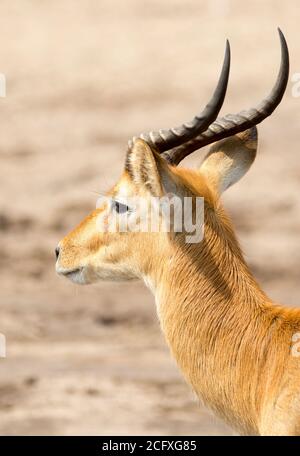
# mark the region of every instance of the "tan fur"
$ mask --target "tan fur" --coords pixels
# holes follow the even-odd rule
[[[134,150],[129,152],[125,173],[110,194],[141,195],[147,204],[150,192],[162,192],[176,189],[178,194],[205,197],[205,234],[202,243],[186,244],[183,233],[99,233],[96,228],[98,216],[106,216],[104,207],[96,210],[90,215],[60,243],[61,252],[57,265],[58,272],[63,274],[76,268],[83,268],[71,279],[80,283],[88,283],[101,279],[120,279],[143,278],[155,294],[159,319],[168,344],[182,372],[197,394],[205,403],[242,434],[279,435],[300,435],[300,358],[291,355],[292,335],[300,331],[300,311],[282,307],[273,303],[260,288],[246,265],[231,224],[220,202],[220,192],[238,180],[247,170],[254,160],[256,151],[256,131],[251,131],[220,142],[212,148],[199,171],[170,167],[142,141],[138,141]]]

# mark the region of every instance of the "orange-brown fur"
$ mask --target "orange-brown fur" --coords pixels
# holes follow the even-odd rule
[[[123,188],[130,195],[138,194],[147,200],[149,189],[153,192],[162,192],[168,183],[180,193],[195,196],[203,196],[205,200],[205,235],[201,243],[186,244],[183,233],[99,233],[96,229],[96,221],[103,208],[96,210],[88,217],[60,243],[61,252],[58,262],[59,273],[79,266],[84,268],[84,275],[80,278],[86,283],[102,278],[118,279],[139,277],[144,279],[154,292],[161,326],[170,349],[185,377],[200,398],[219,415],[240,432],[246,434],[300,435],[300,358],[291,356],[292,335],[300,331],[300,311],[279,306],[273,303],[260,288],[246,264],[234,233],[233,227],[220,202],[220,190],[229,179],[238,180],[236,173],[244,174],[245,160],[247,170],[255,158],[256,142],[252,132],[223,141],[212,149],[200,171],[170,167],[140,142],[134,155],[129,157],[131,161],[131,173],[126,170],[112,193],[117,194]]]

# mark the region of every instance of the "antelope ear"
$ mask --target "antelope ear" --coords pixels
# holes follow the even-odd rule
[[[134,183],[138,186],[143,187],[151,193],[151,195],[159,197],[169,192],[176,193],[176,186],[170,168],[164,159],[156,152],[152,150],[148,143],[141,139],[137,139],[127,153],[125,169],[129,174]]]
[[[241,179],[253,163],[256,156],[257,146],[257,127],[252,127],[252,128],[236,135],[217,142],[211,147],[200,168],[199,172],[204,175],[213,187],[220,193],[221,193]]]

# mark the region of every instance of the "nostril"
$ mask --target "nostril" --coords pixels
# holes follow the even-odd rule
[[[56,259],[58,259],[60,251],[60,248],[58,247],[56,247],[55,251]]]

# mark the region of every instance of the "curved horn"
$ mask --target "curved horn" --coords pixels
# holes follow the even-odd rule
[[[171,163],[176,165],[188,155],[192,152],[200,148],[217,141],[248,129],[253,126],[258,124],[271,114],[279,104],[284,94],[288,82],[289,74],[289,54],[286,41],[282,31],[278,28],[281,47],[281,64],[277,80],[269,96],[262,101],[257,107],[239,113],[235,115],[228,114],[225,117],[219,118],[213,123],[209,127],[206,131],[197,136],[180,146],[163,153],[162,156]]]
[[[151,146],[162,152],[181,145],[207,129],[210,124],[216,119],[224,101],[228,82],[230,66],[230,46],[227,39],[225,54],[222,69],[218,83],[214,93],[210,101],[199,115],[196,115],[192,121],[184,123],[182,126],[166,130],[152,131],[148,133],[142,133],[139,137],[143,139]],[[129,141],[129,146],[130,148],[136,138],[133,138],[133,140]]]

